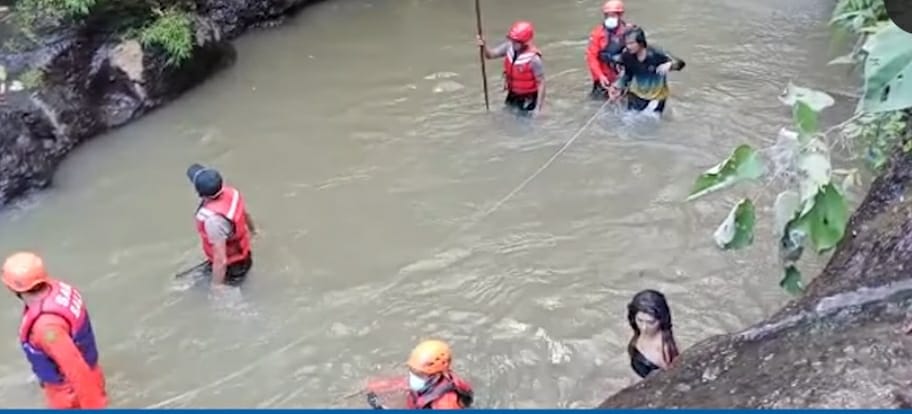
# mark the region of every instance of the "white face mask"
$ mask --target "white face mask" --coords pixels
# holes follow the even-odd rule
[[[604,25],[607,29],[611,30],[615,29],[618,25],[618,20],[620,20],[616,17],[607,17],[604,21]]]
[[[409,372],[408,378],[409,388],[413,391],[417,392],[424,388],[427,384],[427,380],[418,376],[411,372]]]

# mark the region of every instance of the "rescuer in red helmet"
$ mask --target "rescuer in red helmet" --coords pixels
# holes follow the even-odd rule
[[[620,70],[618,62],[625,47],[624,34],[637,27],[624,18],[625,8],[623,0],[607,0],[602,6],[601,10],[603,19],[590,33],[589,42],[586,52],[586,60],[593,84],[591,95],[596,99],[608,99],[608,92],[612,83],[616,81]]]
[[[2,266],[2,283],[23,302],[24,307],[18,335],[22,349],[45,395],[47,407],[51,409],[101,409],[107,407],[107,397],[105,389],[105,377],[99,361],[99,354],[94,333],[87,309],[79,290],[67,283],[51,277],[41,257],[31,252],[19,252],[7,257]]]
[[[478,44],[484,47],[484,54],[487,59],[503,58],[504,89],[508,92],[505,103],[508,107],[513,108],[524,114],[539,113],[543,106],[545,98],[545,86],[544,69],[540,51],[532,42],[534,35],[534,28],[531,22],[525,21],[517,21],[510,29],[507,35],[507,40],[493,49],[486,47],[484,39],[478,36]]]

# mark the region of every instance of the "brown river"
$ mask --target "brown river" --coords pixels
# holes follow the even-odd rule
[[[630,334],[624,307],[635,291],[654,287],[669,295],[679,344],[683,349],[708,336],[739,330],[773,312],[790,298],[781,288],[771,228],[773,189],[757,187],[725,192],[690,203],[683,201],[697,174],[722,159],[736,144],[768,145],[791,113],[775,99],[790,78],[800,85],[843,90],[855,81],[841,68],[824,66],[837,53],[827,28],[832,0],[629,0],[627,18],[645,27],[651,42],[686,60],[686,70],[672,74],[671,112],[662,123],[623,122],[616,110],[588,100],[590,81],[582,59],[588,33],[600,20],[600,0],[483,0],[486,37],[494,43],[520,17],[534,21],[550,81],[544,115],[529,122],[501,113],[500,61],[488,61],[493,112],[485,114],[471,0],[332,0],[308,8],[279,28],[252,33],[238,40],[239,62],[168,106],[123,129],[95,138],[68,157],[55,177],[55,186],[0,214],[0,253],[25,248],[43,253],[54,275],[79,285],[92,312],[113,407],[366,407],[363,396],[353,394],[369,378],[401,373],[409,350],[422,338],[440,337],[453,345],[457,370],[475,385],[478,407],[587,407],[635,381],[624,350]],[[256,264],[245,286],[216,295],[172,275],[199,262],[201,254],[193,226],[195,195],[183,172],[192,161],[215,166],[244,193],[261,233],[254,241]],[[21,306],[9,294],[0,301],[0,323],[6,338],[0,347],[0,399],[6,407],[38,407],[43,403],[15,338]],[[740,195],[760,194],[758,236],[753,247],[737,253],[719,252],[711,234]],[[814,275],[823,262],[815,258],[804,265],[805,274]]]

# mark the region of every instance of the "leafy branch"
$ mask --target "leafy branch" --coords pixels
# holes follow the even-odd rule
[[[779,100],[792,109],[792,126],[781,130],[770,160],[764,161],[760,153],[747,144],[738,146],[727,158],[698,177],[691,190],[688,201],[743,183],[757,181],[767,173],[766,161],[776,165],[774,175],[786,177],[783,190],[777,195],[773,207],[782,275],[778,284],[793,295],[803,290],[802,276],[796,265],[805,248],[809,247],[821,255],[836,247],[845,234],[849,213],[844,193],[848,185],[858,179],[854,172],[833,170],[830,155],[835,133],[868,148],[868,155],[876,149],[880,155],[868,158],[874,168],[880,168],[886,161],[886,153],[903,133],[905,116],[902,112],[912,107],[912,36],[887,21],[883,0],[840,0],[832,23],[861,35],[858,43],[851,54],[830,63],[860,62],[864,69],[864,88],[854,116],[821,132],[819,120],[819,113],[834,104],[833,98],[824,92],[789,84]],[[753,199],[747,196],[739,200],[713,234],[716,245],[723,250],[741,249],[753,244],[756,215]],[[834,180],[838,174],[846,175],[842,184],[836,184]],[[902,151],[912,150],[903,146]]]

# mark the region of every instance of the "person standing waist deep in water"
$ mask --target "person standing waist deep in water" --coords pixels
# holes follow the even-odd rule
[[[256,233],[253,221],[246,209],[245,199],[237,189],[231,186],[225,185],[219,172],[214,169],[204,167],[198,164],[192,164],[187,171],[187,175],[201,200],[195,213],[196,229],[201,241],[203,250],[208,262],[207,271],[211,273],[213,287],[228,283],[237,284],[243,281],[252,266],[251,235]]]
[[[7,257],[2,268],[2,283],[23,302],[24,308],[19,331],[21,346],[44,393],[47,407],[51,409],[101,409],[107,407],[107,396],[105,386],[105,376],[99,361],[99,352],[88,311],[79,290],[67,283],[54,279],[49,275],[42,258],[31,252],[19,252]]]
[[[523,114],[539,114],[544,105],[545,95],[545,82],[544,67],[539,49],[533,44],[534,30],[532,23],[525,21],[518,21],[512,26],[507,35],[507,40],[493,49],[486,48],[484,39],[477,37],[478,44],[484,48],[484,54],[487,59],[504,58],[504,64],[503,73],[505,81],[504,87],[507,92],[505,103],[508,107],[513,108]]]
[[[666,369],[672,364],[679,354],[672,330],[672,318],[671,311],[664,295],[656,290],[643,290],[634,296],[628,306],[628,319],[633,335],[628,345],[628,352],[632,369],[642,378],[657,370]]]
[[[638,26],[626,21],[623,17],[625,10],[623,0],[607,0],[602,7],[602,13],[603,21],[591,31],[586,52],[586,61],[593,83],[591,95],[594,99],[607,99],[610,85],[617,80],[619,55],[623,52],[625,45],[624,34]]]
[[[625,34],[625,52],[616,58],[623,69],[623,73],[609,91],[609,98],[616,101],[626,90],[627,102],[627,109],[632,111],[662,113],[670,93],[667,81],[667,74],[671,71],[681,71],[685,66],[685,62],[668,54],[660,49],[648,46],[644,31],[640,28],[635,28]]]

